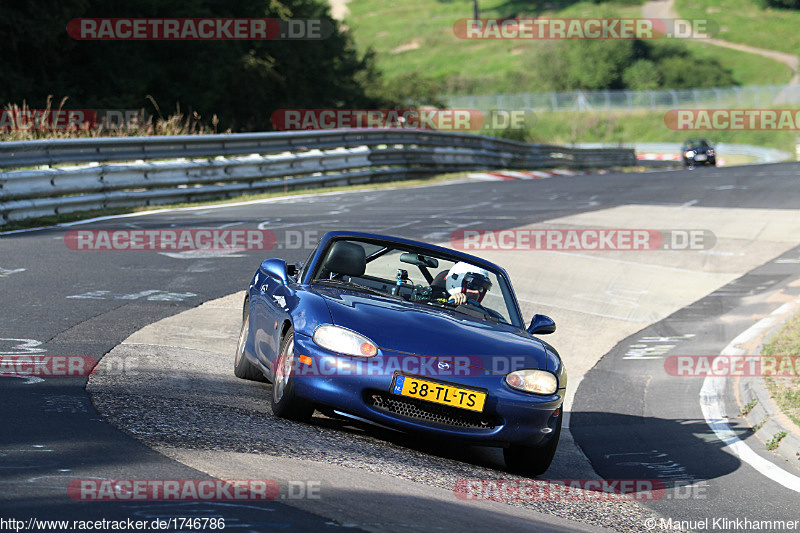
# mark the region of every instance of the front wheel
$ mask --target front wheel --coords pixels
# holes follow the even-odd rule
[[[236,351],[234,363],[234,375],[239,378],[244,379],[258,381],[265,381],[264,377],[261,371],[247,359],[244,352],[249,332],[249,315],[245,306],[245,311]]]
[[[296,358],[294,351],[294,338],[293,329],[290,328],[283,339],[276,364],[271,403],[273,413],[279,417],[299,421],[307,421],[313,414],[315,406],[306,400],[296,397],[294,390],[294,383],[295,379],[294,370]]]
[[[530,447],[519,445],[513,445],[503,450],[504,457],[507,468],[511,472],[530,477],[536,477],[545,473],[550,466],[554,457],[559,441],[562,423],[563,413],[558,418],[555,431],[551,438],[544,446],[536,447]]]

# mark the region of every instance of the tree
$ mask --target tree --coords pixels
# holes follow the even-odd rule
[[[651,90],[659,88],[662,82],[662,76],[657,66],[653,61],[646,59],[639,59],[624,70],[622,79],[626,88],[633,90]]]
[[[149,94],[167,114],[179,106],[184,113],[196,112],[208,119],[214,114],[219,115],[221,129],[230,127],[237,131],[269,129],[269,117],[274,110],[284,108],[373,107],[391,104],[380,93],[381,77],[370,54],[359,55],[349,34],[331,19],[327,2],[320,0],[135,0],[110,3],[103,0],[29,0],[17,4],[0,6],[0,28],[4,36],[4,46],[0,48],[0,104],[26,101],[30,107],[42,106],[48,95],[69,96],[68,108],[150,108]],[[237,18],[280,18],[325,19],[336,25],[332,35],[324,40],[288,41],[284,40],[262,41],[75,41],[64,31],[70,19],[82,17],[101,18],[191,18],[204,17]]]

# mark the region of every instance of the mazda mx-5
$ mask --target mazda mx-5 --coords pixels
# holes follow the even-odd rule
[[[342,231],[325,233],[305,264],[290,265],[280,258],[264,260],[250,281],[243,308],[243,322],[234,364],[236,377],[272,382],[271,403],[274,415],[304,422],[315,412],[359,419],[406,432],[418,432],[472,444],[503,447],[506,464],[511,471],[532,476],[544,474],[553,459],[560,435],[567,376],[557,350],[536,336],[555,332],[555,323],[547,316],[535,314],[527,328],[507,273],[494,263],[459,251],[395,237]]]

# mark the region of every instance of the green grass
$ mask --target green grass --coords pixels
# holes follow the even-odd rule
[[[753,400],[748,403],[739,411],[738,416],[740,417],[747,416],[757,404],[758,402],[757,400]]]
[[[418,73],[445,82],[445,94],[469,94],[539,92],[532,79],[532,70],[547,67],[535,63],[536,49],[549,43],[530,40],[461,40],[454,35],[453,26],[458,19],[472,17],[471,3],[463,0],[442,1],[436,0],[352,0],[348,5],[350,13],[346,21],[360,50],[373,47],[377,54],[378,65],[389,80],[405,74]],[[520,1],[481,0],[481,17],[537,16],[554,17],[583,17],[602,16],[641,17],[641,2],[610,2],[599,4],[589,2],[540,4]],[[714,57],[732,73],[737,82],[744,85],[782,84],[789,81],[791,71],[780,63],[752,54],[725,49],[698,42],[685,42],[686,47],[699,59]],[[547,7],[537,10],[537,4]]]
[[[574,113],[568,112],[538,113],[535,126],[521,135],[515,136],[519,140],[563,144],[583,142],[631,143],[636,142],[682,142],[693,135],[691,132],[670,130],[664,123],[665,111],[640,111],[627,113]],[[775,148],[791,153],[795,151],[796,131],[714,131],[712,132],[694,132],[694,135],[707,138],[716,144],[720,142],[746,144]]]
[[[782,439],[786,437],[787,433],[783,431],[774,435],[772,439],[766,443],[767,450],[772,450],[777,449]]]
[[[762,9],[752,0],[676,0],[675,9],[682,18],[693,19],[709,19],[717,23],[721,32],[715,37],[731,42],[745,44],[759,48],[780,51],[797,55],[800,50],[800,11],[777,9]]]
[[[712,45],[701,41],[686,41],[685,45],[689,49],[693,56],[699,60],[715,59],[727,70],[731,72],[735,81],[741,86],[752,85],[784,85],[788,83],[793,74],[789,67],[779,62],[752,54]]]
[[[770,394],[780,409],[796,424],[800,427],[800,375],[791,377],[766,377],[765,381]],[[800,313],[784,324],[776,334],[764,347],[762,351],[762,355],[789,356],[800,356]]]

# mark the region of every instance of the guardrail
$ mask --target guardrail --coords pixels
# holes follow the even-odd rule
[[[671,154],[675,156],[676,160],[658,160],[638,159],[638,165],[649,167],[682,167],[683,163],[679,156],[682,144],[678,142],[666,143],[641,142],[637,143],[580,143],[573,145],[574,147],[595,149],[606,148],[633,148],[637,154]],[[743,156],[753,160],[747,164],[762,164],[783,162],[796,160],[794,154],[771,148],[752,145],[722,142],[716,143],[712,142],[719,160],[723,160],[728,156]],[[797,147],[800,151],[800,142]]]
[[[523,169],[561,167],[577,169],[636,165],[634,150],[627,148],[582,149],[540,144],[531,144],[472,134],[417,130],[378,129],[374,130],[339,130],[240,134],[43,140],[0,143],[0,168],[11,169],[0,173],[0,226],[12,220],[109,207],[158,204],[307,187],[363,183],[431,176],[451,172],[493,169]]]

